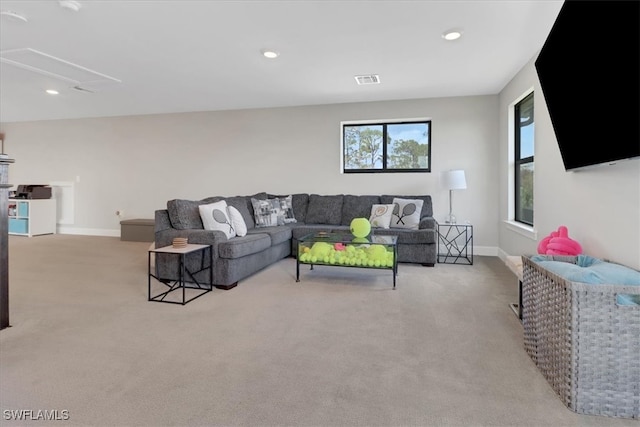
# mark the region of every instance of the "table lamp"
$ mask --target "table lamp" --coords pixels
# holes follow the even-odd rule
[[[449,190],[449,214],[445,218],[445,223],[454,224],[456,223],[456,218],[452,210],[452,194],[453,190],[465,189],[467,188],[464,170],[450,170],[441,172],[441,184],[442,188]]]

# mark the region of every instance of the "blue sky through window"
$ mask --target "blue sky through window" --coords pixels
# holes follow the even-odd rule
[[[534,156],[534,123],[520,128],[521,132],[520,137],[520,148],[521,146],[520,158],[524,158]]]

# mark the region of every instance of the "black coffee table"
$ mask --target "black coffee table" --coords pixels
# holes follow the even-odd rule
[[[397,236],[384,236],[370,235],[365,238],[356,238],[352,235],[347,233],[335,233],[315,232],[298,239],[298,249],[296,265],[296,282],[300,282],[300,264],[310,265],[310,269],[317,265],[336,267],[344,267],[368,269],[381,269],[393,271],[393,286],[395,290],[398,267],[397,260]]]

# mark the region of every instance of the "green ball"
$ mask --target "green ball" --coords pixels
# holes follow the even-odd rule
[[[350,230],[353,235],[357,238],[363,238],[369,235],[371,228],[371,224],[367,218],[354,218],[350,224]]]

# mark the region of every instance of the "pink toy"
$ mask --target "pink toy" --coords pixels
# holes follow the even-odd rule
[[[343,243],[335,243],[334,245],[334,249],[337,251],[344,251],[345,249],[345,247]]]
[[[537,250],[539,254],[554,255],[563,255],[574,256],[582,253],[582,248],[579,243],[568,236],[568,230],[566,226],[560,226],[557,231],[551,232],[550,235],[544,238],[539,242]]]

